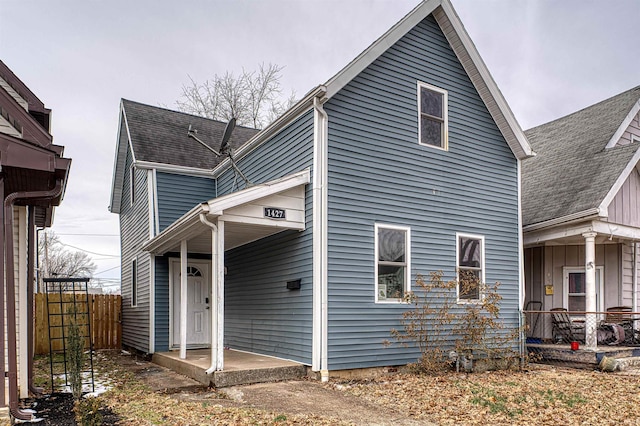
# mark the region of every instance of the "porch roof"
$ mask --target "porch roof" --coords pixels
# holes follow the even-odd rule
[[[143,250],[160,255],[172,251],[178,251],[181,241],[188,241],[188,252],[211,254],[211,229],[205,221],[225,221],[225,251],[288,229],[305,230],[305,185],[310,182],[310,173],[308,169],[303,171],[219,197],[197,205],[143,246]],[[283,209],[285,218],[265,218],[264,208]]]
[[[557,225],[557,223],[605,216],[608,203],[640,159],[640,151],[637,145],[616,146],[621,134],[638,111],[640,104],[640,86],[627,91],[569,115],[531,129],[524,132],[538,156],[522,162],[522,208],[524,232]]]

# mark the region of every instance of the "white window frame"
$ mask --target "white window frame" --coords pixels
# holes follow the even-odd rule
[[[135,201],[135,167],[133,163],[130,167],[129,172],[129,181],[130,201],[130,205],[133,205]]]
[[[131,263],[131,307],[138,307],[138,286],[139,282],[138,277],[138,269],[139,271],[138,259],[136,256]]]
[[[379,266],[379,229],[389,229],[403,231],[405,232],[405,260],[404,264],[405,268],[405,284],[404,293],[406,294],[411,291],[411,228],[406,226],[386,224],[379,223],[375,223],[374,230],[374,257],[374,290],[375,303],[386,304],[392,304],[407,303],[401,298],[390,298],[380,299],[379,296],[378,276]],[[399,264],[399,262],[387,263],[390,264]]]
[[[637,135],[633,134],[631,136],[631,143],[633,143],[640,142],[640,136],[635,136]]]
[[[458,304],[478,303],[484,300],[485,294],[480,288],[479,291],[479,299],[460,299],[459,277],[460,265],[459,266],[460,254],[460,238],[466,238],[480,240],[481,249],[480,256],[480,284],[486,284],[485,277],[486,272],[485,261],[485,237],[482,235],[462,233],[456,233],[456,268],[455,272],[456,282],[456,298]],[[463,267],[465,270],[467,267]]]
[[[569,274],[574,273],[584,273],[586,279],[586,271],[584,267],[569,267],[565,266],[563,269],[563,306],[565,309],[569,309],[568,305],[569,295]],[[599,280],[596,281],[596,310],[603,313],[605,309],[604,292],[604,266],[596,266],[596,269],[599,273]],[[572,293],[575,295],[580,295],[583,293]],[[596,274],[596,280],[598,277]]]
[[[442,150],[447,151],[448,149],[448,92],[445,90],[435,86],[423,82],[417,81],[417,94],[418,126],[418,141],[420,145]],[[423,88],[443,95],[443,106],[442,104],[443,112],[442,123],[441,146],[432,145],[430,144],[422,143],[421,127],[422,118],[423,114],[421,110],[421,89]],[[440,118],[425,114],[424,115],[433,119],[440,120]]]

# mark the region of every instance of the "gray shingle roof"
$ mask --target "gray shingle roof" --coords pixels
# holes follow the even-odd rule
[[[186,135],[190,124],[196,130],[198,138],[216,150],[219,149],[226,123],[175,111],[143,104],[123,99],[122,101],[127,120],[132,146],[136,160],[190,167],[205,169],[212,169],[225,158],[219,157]],[[234,131],[230,140],[231,148],[236,149],[256,134],[259,130],[237,126]]]
[[[538,223],[595,208],[599,206],[638,148],[637,143],[604,150],[605,147],[640,96],[640,85],[620,94],[562,118],[533,128],[525,132],[533,150],[537,153],[536,157],[524,160],[522,164],[522,198],[523,222],[525,226]]]

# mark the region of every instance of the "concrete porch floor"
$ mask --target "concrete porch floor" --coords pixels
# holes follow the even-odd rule
[[[303,378],[307,373],[307,367],[303,364],[268,356],[228,349],[224,349],[224,370],[215,372],[207,376],[206,371],[211,365],[210,349],[189,349],[186,359],[180,359],[178,351],[160,352],[153,354],[152,361],[157,364],[168,368],[196,380],[204,385],[218,388],[244,384],[268,382]]]

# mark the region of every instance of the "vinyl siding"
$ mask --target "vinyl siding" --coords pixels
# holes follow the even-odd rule
[[[585,251],[584,245],[561,245],[530,248],[525,249],[525,263],[527,267],[538,267],[538,271],[527,270],[527,276],[534,276],[543,277],[531,283],[532,285],[553,285],[553,295],[545,295],[543,288],[535,289],[527,289],[525,303],[532,299],[543,302],[542,310],[549,310],[553,308],[564,307],[563,303],[564,267],[584,267]],[[595,252],[595,263],[597,267],[603,267],[604,283],[604,307],[619,306],[622,298],[621,290],[625,272],[626,249],[623,244],[597,244]],[[531,298],[531,294],[537,294],[535,299]],[[531,282],[527,281],[528,286]]]
[[[636,168],[634,168],[612,201],[608,208],[608,221],[611,222],[636,227],[640,227],[640,174]]]
[[[215,189],[215,180],[207,178],[166,173],[160,172],[156,172],[156,183],[158,202],[158,222],[160,232],[171,224],[196,205],[209,200],[216,196]]]
[[[155,351],[158,352],[169,351],[169,258],[165,256],[156,256],[155,259]]]
[[[380,223],[411,227],[411,278],[442,269],[446,279],[454,279],[456,260],[456,232],[485,236],[486,282],[500,282],[502,316],[513,326],[518,326],[518,238],[517,161],[434,19],[430,16],[419,24],[324,105],[329,117],[329,308],[328,345],[330,370],[395,365],[415,361],[419,352],[394,345],[387,349],[382,342],[391,339],[390,329],[400,327],[399,318],[409,306],[402,304],[374,304],[374,223]],[[418,80],[448,91],[449,151],[418,145],[417,84]]]
[[[120,212],[121,254],[121,266],[122,322],[123,344],[145,352],[149,351],[149,304],[150,254],[142,251],[141,247],[148,239],[149,233],[147,181],[147,170],[135,170],[134,174],[135,178],[135,202],[131,206],[130,197],[130,175],[129,171],[132,161],[131,153],[129,149],[127,153]],[[137,257],[137,282],[138,294],[136,307],[131,307],[132,260]]]
[[[620,139],[617,144],[623,146],[631,143],[633,137],[635,141],[640,141],[640,113],[634,117],[628,127],[622,135]]]
[[[311,364],[312,326],[312,207],[311,185],[306,186],[306,231],[285,231],[229,251],[225,255],[226,274],[225,279],[225,346],[294,360],[307,364]],[[308,112],[238,162],[238,166],[253,183],[264,182],[312,167],[313,150],[313,114]],[[233,190],[233,171],[229,170],[219,178],[218,187],[220,196]],[[302,279],[301,290],[286,290],[286,281]]]

